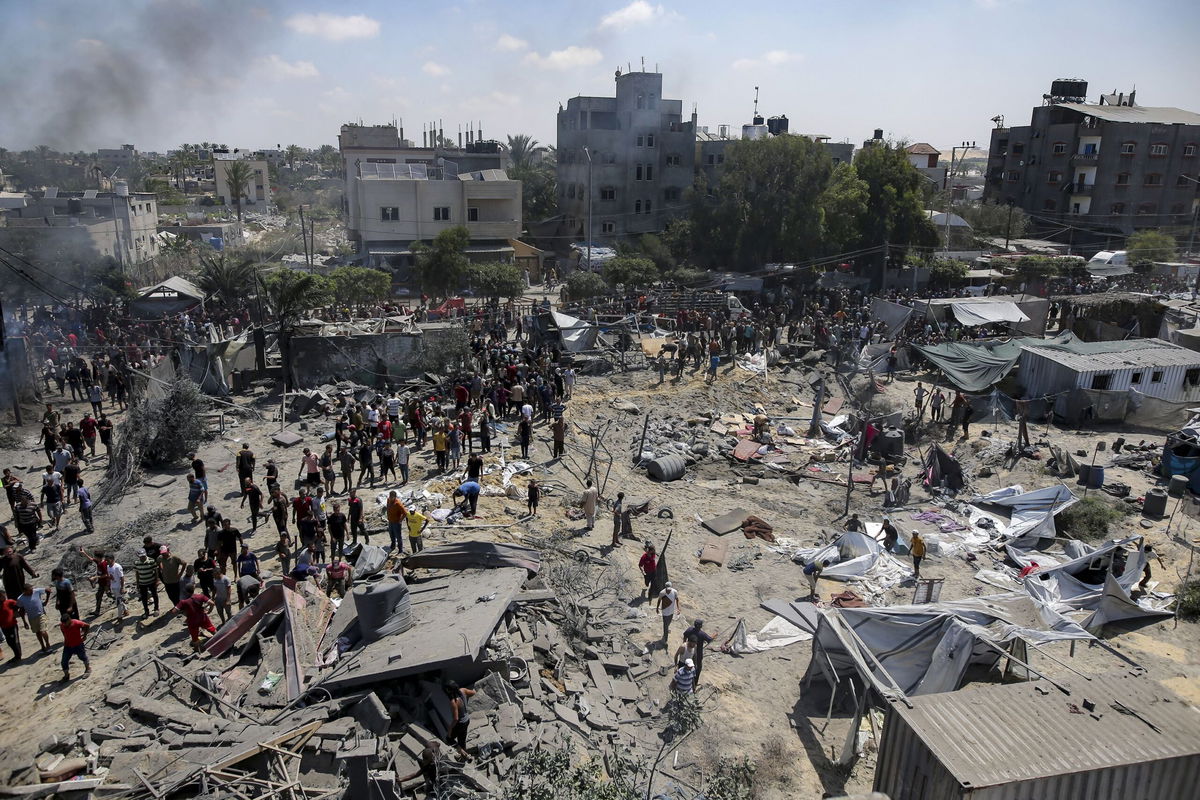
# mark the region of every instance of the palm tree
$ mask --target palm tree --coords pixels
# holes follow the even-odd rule
[[[226,305],[233,307],[255,290],[257,268],[252,259],[233,259],[223,252],[216,255],[202,255],[200,269],[196,283],[208,296],[219,295]]]
[[[285,156],[289,169],[294,170],[296,161],[302,153],[302,149],[298,146],[294,144],[290,144],[285,151]]]
[[[279,324],[279,346],[285,374],[285,390],[293,390],[295,382],[291,361],[291,339],[294,326],[307,310],[326,304],[330,299],[329,281],[324,276],[283,268],[273,273],[264,281],[267,300]]]
[[[529,166],[539,148],[537,140],[526,134],[517,134],[507,136],[508,147],[513,168]]]
[[[242,204],[248,183],[253,175],[250,165],[243,161],[225,161],[225,175],[231,202],[235,204],[239,222],[243,220]]]

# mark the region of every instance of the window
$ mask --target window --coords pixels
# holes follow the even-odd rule
[[[1186,144],[1183,148],[1182,156],[1186,158],[1194,157],[1196,155],[1197,147],[1195,144]]]
[[[644,147],[645,137],[640,135],[636,137],[636,147]]]
[[[1131,384],[1141,384],[1142,380],[1143,373],[1139,372],[1134,372],[1131,377]]]
[[[652,211],[652,202],[650,199],[646,199],[644,208],[646,214],[650,214]]]
[[[653,180],[653,165],[649,164],[645,164],[645,180],[649,181]]]
[[[381,221],[399,221],[399,211],[398,207],[381,207]]]
[[[648,134],[646,137],[646,146],[651,148],[655,146],[655,138],[653,134]]]
[[[666,158],[666,162],[665,162],[667,166],[681,166],[681,157],[677,154],[669,154]]]
[[[1020,175],[1019,171],[1015,170],[1009,170],[1006,174],[1006,180],[1009,182],[1018,182]]]
[[[1150,146],[1150,157],[1165,157],[1168,152],[1168,145],[1161,143],[1155,143]]]
[[[1024,143],[1014,143],[1012,146],[1012,151],[1014,155],[1018,155],[1023,153],[1024,149]]]
[[[1181,174],[1177,177],[1176,186],[1179,187],[1185,188],[1192,184],[1194,180],[1189,175]]]
[[[679,200],[680,194],[680,190],[676,187],[668,187],[664,192],[664,197],[665,201],[670,202]]]
[[[1066,153],[1067,145],[1065,142],[1055,142],[1053,145],[1053,155],[1062,155]]]
[[[567,195],[568,199],[575,199],[575,184],[571,183],[573,184],[568,184],[567,189]]]
[[[716,161],[715,154],[707,154],[706,161],[707,165],[715,165]]]
[[[479,214],[478,215],[479,209],[476,207],[467,207],[467,222],[478,222]]]
[[[600,201],[614,201],[615,199],[616,192],[614,187],[602,187],[600,190]]]
[[[1135,153],[1136,147],[1135,142],[1125,142],[1120,145],[1120,155],[1131,155]]]
[[[1057,205],[1055,200],[1051,199],[1044,200],[1043,210],[1050,211],[1056,210]]]
[[[645,109],[646,105],[645,94],[637,94],[636,109]]]
[[[657,106],[657,102],[655,93],[649,93],[649,108],[654,110]]]
[[[1126,172],[1121,172],[1116,177],[1116,186],[1125,186],[1129,185],[1130,181],[1130,173]]]
[[[434,214],[433,216],[435,221],[450,221],[451,217],[450,212],[450,207],[446,207],[433,207]]]
[[[606,221],[601,221],[601,232],[607,234],[611,234],[615,232],[615,223],[612,221]]]
[[[1171,214],[1176,215],[1183,215],[1185,212],[1185,203],[1174,203],[1171,207]]]
[[[635,180],[643,180],[644,171],[643,169],[643,165],[639,163],[635,165]]]
[[[1161,371],[1153,371],[1151,377],[1151,383],[1161,383],[1165,372]]]
[[[1157,173],[1151,173],[1146,175],[1145,180],[1145,186],[1162,186],[1162,175]]]
[[[717,153],[717,164],[723,164],[724,160],[724,155],[723,153],[719,153],[718,155]]]
[[[1185,385],[1193,387],[1200,383],[1200,368],[1193,368],[1187,370],[1185,374]]]
[[[1108,390],[1111,384],[1112,378],[1111,372],[1106,374],[1098,374],[1093,377],[1091,387],[1092,390]]]
[[[1060,183],[1063,174],[1059,171],[1049,171],[1047,182],[1050,184],[1056,184]]]
[[[1076,214],[1076,215],[1081,213],[1081,204],[1077,202],[1072,204],[1072,214]]]
[[[1110,213],[1114,215],[1123,215],[1125,212],[1125,204],[1120,202],[1116,203],[1113,203],[1110,208]]]
[[[642,214],[642,203],[641,199],[635,200],[635,207],[634,214]]]

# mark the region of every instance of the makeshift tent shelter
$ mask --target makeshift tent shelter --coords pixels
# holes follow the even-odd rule
[[[1011,486],[971,499],[971,505],[979,507],[998,507],[1010,510],[1009,524],[1001,534],[1002,540],[1013,541],[1027,538],[1032,542],[1038,538],[1053,538],[1055,534],[1054,516],[1079,501],[1066,485],[1060,484],[1028,492],[1019,485]]]
[[[831,561],[830,565],[822,570],[822,577],[838,580],[851,580],[863,577],[873,570],[880,561],[897,561],[890,554],[886,553],[880,543],[865,533],[848,531],[843,533],[829,545],[817,548],[803,549],[797,552],[793,560],[803,563]]]
[[[874,298],[872,302],[871,315],[872,319],[883,321],[887,325],[883,335],[884,340],[893,340],[897,333],[903,329],[914,310],[911,306],[907,306],[885,300],[881,298]]]
[[[139,289],[137,298],[130,303],[131,312],[136,316],[142,318],[150,318],[179,313],[202,302],[205,297],[204,291],[180,276],[173,276],[157,284]]]
[[[967,392],[979,392],[989,389],[1009,373],[1021,355],[1021,346],[1018,340],[974,344],[947,342],[935,345],[912,345],[915,349],[942,371],[948,381]]]
[[[961,490],[965,484],[962,468],[958,461],[942,449],[940,445],[935,444],[930,449],[925,458],[923,468],[923,484],[926,488],[943,487],[955,491]]]
[[[985,297],[955,298],[938,298],[916,304],[916,313],[939,323],[946,323],[953,317],[964,325],[1007,324],[1014,332],[1036,336],[1044,335],[1049,307],[1048,299],[1026,294],[1010,295],[993,295]],[[1023,315],[1027,319],[1021,320],[1018,315]]]
[[[1165,610],[1170,600],[1144,595],[1135,601],[1130,594],[1143,577],[1143,568],[1147,562],[1144,537],[1137,536],[1107,543],[1097,548],[1083,543],[1073,543],[1073,549],[1063,554],[1069,559],[1061,562],[1052,554],[1014,543],[1005,546],[1009,557],[1021,567],[1030,567],[1036,562],[1038,567],[1025,578],[1025,586],[1031,598],[1041,607],[1049,612],[1081,618],[1080,625],[1090,631],[1099,631],[1106,623],[1120,620],[1170,616],[1172,612]],[[1119,554],[1125,554],[1124,567],[1118,567],[1120,574],[1115,574],[1114,563],[1120,564]],[[1132,544],[1137,547],[1134,551],[1127,548]]]
[[[956,319],[962,324],[969,327],[1001,323],[1018,323],[1027,322],[1031,319],[1014,303],[1010,301],[991,302],[985,299],[977,300],[962,300],[952,304],[951,309]]]
[[[555,324],[559,329],[564,349],[573,353],[583,352],[595,349],[599,330],[597,326],[575,317],[556,311],[551,310],[551,315]]]

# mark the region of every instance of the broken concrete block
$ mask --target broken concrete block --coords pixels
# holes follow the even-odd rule
[[[354,718],[363,728],[377,736],[384,736],[390,728],[391,720],[386,707],[373,691],[352,707],[351,711]]]
[[[272,435],[271,440],[275,444],[284,447],[290,447],[299,443],[304,439],[293,431],[285,431]]]
[[[178,480],[177,476],[165,475],[154,475],[146,478],[143,482],[144,485],[153,488],[165,488]]]

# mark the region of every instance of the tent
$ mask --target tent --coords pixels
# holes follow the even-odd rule
[[[965,483],[961,466],[955,458],[943,450],[940,445],[934,444],[926,456],[923,467],[923,485],[927,488],[943,486],[954,491],[962,489]]]
[[[1020,485],[1013,485],[970,500],[971,506],[982,507],[990,506],[1009,509],[1011,513],[1008,526],[1001,534],[1004,540],[1011,541],[1029,537],[1031,542],[1039,538],[1052,538],[1056,535],[1054,516],[1078,502],[1077,498],[1066,485],[1059,484],[1026,493]]]
[[[1090,631],[1099,631],[1106,623],[1121,620],[1170,616],[1169,601],[1146,595],[1135,601],[1130,594],[1140,581],[1147,561],[1144,537],[1134,536],[1095,547],[1082,543],[1071,543],[1073,547],[1062,554],[1042,552],[1015,542],[1005,546],[1009,557],[1021,567],[1030,567],[1035,563],[1039,566],[1025,578],[1025,587],[1031,598],[1047,611],[1073,617],[1082,617],[1080,625]],[[1113,566],[1118,550],[1126,554],[1124,567],[1115,576]],[[1134,551],[1127,550],[1130,544],[1137,546]]]
[[[962,324],[969,327],[1001,323],[1018,323],[1031,321],[1029,317],[1012,301],[964,300],[952,304],[951,309],[956,319]]]
[[[1022,660],[1027,644],[1036,646],[1056,641],[1093,638],[1082,627],[1039,605],[1023,592],[1009,593],[920,605],[821,609],[813,644],[813,652],[805,682],[820,674],[835,688],[842,678],[856,674],[886,698],[897,699],[907,696],[951,691],[959,688],[968,669],[973,665],[993,666],[1003,655],[1011,654]]]
[[[157,284],[139,289],[137,297],[130,304],[131,312],[139,317],[146,318],[178,313],[199,304],[205,297],[204,291],[180,276],[173,276]]]
[[[915,349],[942,371],[948,380],[966,392],[978,392],[989,389],[1009,373],[1020,357],[1021,346],[1018,340],[975,344],[948,342],[931,346],[913,345]]]
[[[882,338],[889,341],[895,338],[897,333],[903,329],[914,310],[911,306],[906,306],[880,298],[874,298],[872,302],[871,315],[872,319],[883,321],[887,326]]]
[[[799,563],[821,562],[828,560],[832,563],[822,571],[822,577],[837,580],[848,580],[861,577],[870,571],[883,555],[887,555],[878,541],[862,532],[843,532],[833,543],[822,547],[799,550],[794,558]]]
[[[555,324],[559,329],[564,348],[568,351],[577,353],[595,349],[599,330],[597,326],[575,317],[557,311],[551,310],[551,315]]]

